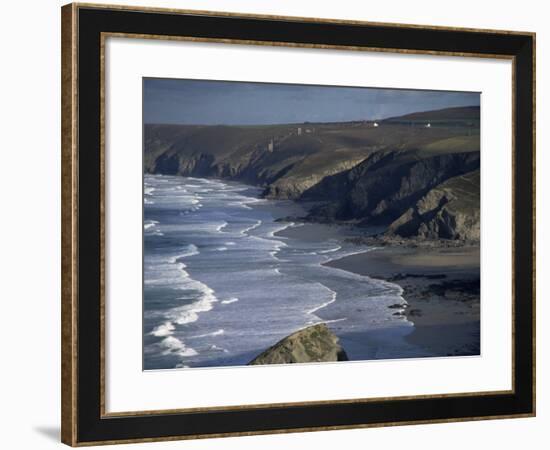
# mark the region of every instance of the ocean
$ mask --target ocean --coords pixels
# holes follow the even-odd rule
[[[144,178],[143,349],[143,370],[244,365],[279,340],[300,329],[324,321],[338,337],[351,360],[390,359],[408,357],[430,356],[404,339],[415,327],[405,316],[394,314],[404,309],[394,305],[406,305],[400,286],[323,265],[323,263],[355,253],[369,250],[335,238],[318,240],[278,236],[277,232],[304,224],[278,221],[289,202],[261,199],[259,188],[222,180],[146,174]]]

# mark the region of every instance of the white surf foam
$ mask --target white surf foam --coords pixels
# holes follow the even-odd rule
[[[363,248],[359,250],[347,251],[346,252],[333,257],[333,258],[327,260],[327,261],[323,262],[323,264],[345,258],[346,257],[361,254],[366,253],[379,248],[380,247],[370,247],[368,248]]]
[[[175,263],[180,259],[189,257],[194,256],[200,254],[200,253],[197,247],[193,244],[189,244],[184,250],[181,254],[176,255],[170,259],[170,263]]]
[[[327,320],[321,321],[326,324],[335,323],[345,321],[348,319],[345,317],[343,318],[328,320]]]
[[[262,221],[261,220],[257,220],[255,224],[246,228],[241,231],[240,230],[240,234],[245,235],[250,231],[262,225]]]
[[[341,250],[342,248],[341,246],[337,246],[337,247],[330,249],[319,251],[318,254],[323,254],[335,252]]]
[[[228,350],[224,348],[218,346],[214,344],[212,344],[209,348],[210,351],[212,351],[228,353]]]
[[[163,337],[172,335],[174,330],[175,330],[175,326],[170,322],[166,322],[154,328],[149,334],[158,337]]]
[[[266,201],[265,199],[257,198],[245,197],[241,197],[244,199],[238,202],[233,203],[231,203],[241,207],[249,210],[253,209],[250,205],[262,203],[265,203]]]
[[[210,311],[213,307],[213,303],[218,301],[213,290],[205,284],[190,277],[189,273],[185,270],[186,266],[180,259],[196,255],[200,253],[195,245],[191,244],[184,248],[183,252],[170,258],[169,265],[160,275],[160,279],[153,279],[145,280],[146,284],[166,284],[166,282],[175,283],[175,288],[180,290],[197,292],[199,298],[193,302],[176,307],[169,310],[163,314],[164,322],[154,328],[149,334],[158,337],[164,337],[160,344],[165,348],[163,355],[176,354],[180,356],[193,356],[198,354],[195,350],[186,346],[182,341],[174,336],[177,327],[197,321],[200,313]],[[179,276],[175,276],[174,269],[169,269],[174,263]],[[175,300],[189,300],[189,296],[176,298]]]
[[[197,321],[199,313],[210,311],[213,307],[213,303],[217,301],[214,291],[204,284],[198,281],[189,278],[186,288],[201,291],[201,298],[193,303],[180,306],[172,309],[167,313],[167,317],[174,323],[178,325],[183,325]],[[178,300],[183,300],[187,298],[178,298]]]
[[[225,330],[224,329],[220,329],[213,332],[193,336],[193,338],[202,338],[206,337],[223,335],[225,332]]]
[[[162,353],[164,356],[168,355],[175,354],[179,356],[184,357],[196,356],[198,353],[192,348],[188,347],[179,339],[173,336],[168,336],[159,343],[166,349]]]
[[[317,283],[321,286],[330,292],[331,298],[327,301],[307,311],[306,312],[306,313],[311,315],[323,308],[335,302],[336,301],[337,293],[329,288],[320,283]]]
[[[155,220],[146,220],[144,223],[144,229],[147,230],[152,228],[156,226],[159,222]]]
[[[222,232],[222,231],[226,226],[227,228],[228,222],[224,221],[223,224],[217,226],[216,229],[217,232]]]
[[[292,222],[288,222],[290,223],[283,224],[278,226],[274,229],[266,234],[270,238],[275,238],[275,234],[288,228],[294,226],[294,223]],[[277,238],[285,239],[285,237],[281,237],[277,236]]]

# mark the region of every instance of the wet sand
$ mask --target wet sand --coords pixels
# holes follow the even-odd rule
[[[399,285],[403,288],[403,296],[409,305],[405,312],[407,319],[414,323],[416,329],[406,338],[412,343],[416,344],[435,356],[470,355],[479,355],[480,349],[479,246],[448,248],[405,248],[397,246],[386,247],[328,262],[327,265],[374,278],[383,279]]]

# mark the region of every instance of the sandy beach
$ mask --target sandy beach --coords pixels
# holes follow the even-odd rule
[[[438,356],[478,355],[480,350],[480,308],[479,285],[479,246],[449,248],[406,248],[393,246],[381,248],[331,261],[327,265],[374,278],[380,278],[400,285],[404,291],[403,296],[409,305],[405,312],[407,319],[414,323],[415,330],[406,338],[411,342]]]

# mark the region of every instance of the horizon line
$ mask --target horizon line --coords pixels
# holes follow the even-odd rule
[[[444,108],[415,111],[399,116],[392,115],[380,118],[369,118],[371,119],[360,118],[342,121],[324,121],[314,122],[310,121],[300,122],[283,122],[261,123],[215,123],[209,124],[199,123],[169,122],[143,122],[143,125],[159,125],[192,126],[199,126],[203,127],[212,126],[234,126],[241,127],[264,126],[283,126],[317,124],[325,125],[330,124],[339,124],[350,123],[383,121],[391,119],[403,117],[414,114],[442,111],[452,109],[459,109],[474,108],[481,109],[481,105],[468,105],[464,106],[452,106]],[[460,120],[458,119],[448,119],[451,120]]]

